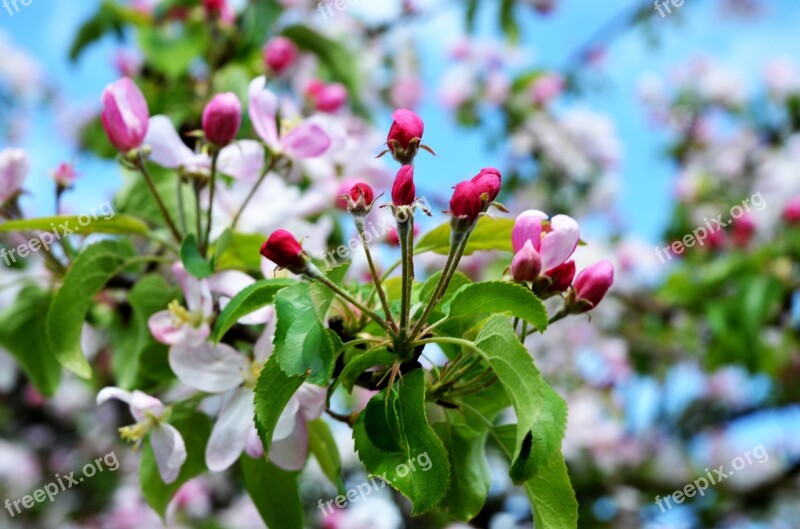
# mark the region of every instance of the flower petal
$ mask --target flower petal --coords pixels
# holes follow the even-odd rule
[[[131,395],[130,408],[132,414],[137,421],[141,421],[147,418],[148,414],[159,419],[164,414],[165,408],[162,402],[158,399],[138,390],[134,390]]]
[[[540,254],[542,259],[542,270],[547,271],[557,266],[562,264],[574,253],[580,239],[580,231],[578,223],[571,217],[564,215],[556,215],[551,220],[551,230],[542,238]]]
[[[183,325],[176,326],[174,320],[172,312],[165,310],[153,314],[148,320],[148,326],[153,337],[159,342],[166,345],[174,345],[184,340],[186,336],[185,330]]]
[[[185,343],[181,343],[172,347],[169,352],[169,360],[170,366],[182,383],[199,390],[214,393],[221,393],[235,388],[243,383],[245,373],[250,367],[247,359],[231,347],[225,344],[214,345],[206,343],[193,347]]]
[[[186,461],[187,455],[185,444],[180,432],[170,425],[165,422],[152,429],[150,442],[153,449],[160,475],[165,483],[169,484],[175,481],[180,473],[181,468]]]
[[[213,472],[220,472],[225,470],[235,463],[241,455],[247,444],[249,431],[253,427],[254,406],[253,402],[254,396],[253,391],[248,388],[240,388],[229,393],[226,397],[206,447],[206,462],[209,469]]]
[[[245,450],[248,455],[253,458],[260,458],[264,456],[264,447],[253,422],[252,421],[247,435]]]
[[[320,155],[327,151],[331,144],[331,139],[321,126],[307,121],[300,124],[287,133],[281,140],[281,145],[285,153],[289,156],[295,158],[312,158]]]
[[[195,157],[194,153],[188,146],[183,143],[172,122],[167,116],[159,115],[150,118],[148,132],[143,143],[151,148],[150,159],[161,166],[174,169],[191,163]]]
[[[247,181],[255,181],[262,173],[264,166],[264,148],[261,143],[253,140],[243,140],[227,146],[221,150],[218,162],[219,171],[234,178]]]
[[[119,400],[130,405],[132,397],[131,393],[120,388],[116,387],[105,387],[97,394],[96,401],[98,406],[101,405],[111,399]]]
[[[272,442],[284,439],[291,436],[296,427],[297,422],[303,418],[299,416],[300,406],[300,402],[297,398],[292,397],[280,416],[273,431],[273,435]]]
[[[280,468],[287,471],[299,471],[304,467],[308,452],[308,437],[307,424],[302,418],[298,418],[291,435],[279,440],[273,439],[270,449],[269,456],[270,461]]]
[[[254,128],[259,137],[272,149],[279,147],[278,133],[276,119],[278,104],[278,99],[276,95],[265,88],[266,84],[266,76],[260,76],[252,81],[249,86],[249,107],[248,111]]]
[[[310,421],[316,419],[321,416],[325,409],[327,397],[327,389],[310,383],[303,383],[294,396],[300,403],[301,412],[306,420]]]
[[[211,292],[218,294],[225,297],[220,299],[220,308],[224,310],[231,298],[235,297],[242,290],[255,283],[254,279],[248,275],[242,272],[233,270],[228,270],[216,274],[207,280]],[[253,312],[242,318],[237,322],[246,325],[257,325],[266,323],[273,316],[274,312],[272,307],[268,306]]]
[[[512,244],[514,253],[517,253],[523,248],[526,241],[530,240],[533,244],[535,250],[539,251],[541,243],[542,222],[548,218],[548,215],[543,212],[536,210],[526,210],[517,217],[512,233]]]

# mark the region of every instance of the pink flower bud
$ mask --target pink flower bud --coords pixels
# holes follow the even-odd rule
[[[531,87],[530,94],[535,104],[542,106],[546,105],[551,101],[559,96],[564,91],[564,79],[561,75],[554,73],[547,73],[536,79]]]
[[[732,228],[732,238],[735,245],[741,248],[747,247],[755,235],[757,228],[757,226],[752,216],[746,215],[734,220]]]
[[[374,193],[371,187],[364,183],[358,183],[352,187],[349,193],[351,199],[355,202],[357,202],[363,198],[364,202],[368,205],[374,201]]]
[[[24,150],[13,148],[8,148],[0,151],[0,205],[20,192],[22,184],[30,168],[29,158]]]
[[[518,282],[534,281],[540,274],[542,267],[542,262],[538,253],[534,248],[531,242],[527,241],[521,250],[517,252],[512,261],[511,268],[513,279]]]
[[[597,306],[604,297],[614,282],[614,268],[610,261],[603,260],[583,270],[576,278],[574,284],[577,300],[585,302],[578,308],[578,312],[586,312]]]
[[[286,268],[296,273],[302,272],[306,268],[307,261],[301,245],[294,237],[291,233],[283,229],[279,229],[272,233],[268,239],[262,246],[260,252],[262,256],[270,260],[282,268]]]
[[[51,175],[58,185],[64,188],[70,188],[73,184],[77,177],[77,173],[72,165],[68,163],[61,163],[51,174]]]
[[[455,186],[455,190],[450,201],[450,211],[454,217],[465,219],[471,224],[475,221],[482,210],[483,206],[481,198],[481,193],[478,187],[470,181],[464,181]]]
[[[264,49],[264,60],[267,68],[279,74],[282,73],[294,64],[299,55],[299,51],[293,41],[286,37],[282,36],[278,36],[269,40]]]
[[[788,224],[793,225],[800,223],[800,197],[795,197],[789,201],[783,211],[782,216],[783,220]]]
[[[149,120],[149,111],[147,103],[142,93],[131,79],[125,77],[105,87],[102,97],[103,109],[101,115],[101,121],[111,143],[121,152],[126,153],[141,146],[147,133]]]
[[[347,104],[349,96],[346,87],[340,83],[333,83],[335,84],[325,85],[321,90],[317,90],[314,97],[316,109],[322,112],[333,113],[337,111]]]
[[[476,185],[482,195],[487,194],[487,202],[492,202],[499,195],[502,180],[500,171],[494,168],[483,168],[471,181]]]
[[[572,283],[576,273],[576,266],[574,261],[570,260],[544,273],[544,275],[550,279],[551,283],[547,289],[547,293],[558,293],[566,291]]]
[[[397,173],[392,189],[392,201],[395,206],[408,206],[413,204],[416,199],[416,191],[413,178],[414,174],[414,170],[412,166],[408,165],[404,165]]]
[[[390,129],[387,139],[387,145],[395,160],[406,166],[412,162],[418,151],[424,130],[424,124],[421,118],[417,114],[410,110],[404,109],[398,109],[392,115],[393,123]]]
[[[204,111],[202,118],[202,125],[207,140],[212,143],[219,146],[223,146],[228,144],[235,139],[241,125],[242,115],[242,107],[236,95],[231,92],[218,94],[209,102]]]

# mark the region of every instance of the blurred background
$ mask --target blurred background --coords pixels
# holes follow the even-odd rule
[[[30,217],[57,213],[52,172],[63,162],[73,165],[79,176],[60,202],[61,212],[80,212],[114,197],[125,181],[97,121],[102,89],[124,74],[138,79],[155,113],[167,112],[184,132],[197,128],[204,86],[246,94],[247,81],[265,72],[260,49],[270,36],[287,28],[311,28],[302,69],[274,81],[302,105],[343,120],[360,133],[362,163],[346,165],[302,188],[334,190],[349,179],[367,178],[379,187],[391,181],[389,162],[375,161],[395,107],[413,108],[425,119],[425,141],[438,155],[421,154],[416,167],[418,191],[442,211],[451,185],[490,165],[503,170],[505,205],[515,213],[530,208],[577,217],[589,246],[580,249],[579,266],[603,257],[614,261],[618,272],[612,298],[588,318],[564,321],[526,343],[541,370],[570,405],[569,424],[564,449],[580,506],[580,528],[800,528],[800,269],[800,4],[786,0],[690,0],[686,2],[542,0],[350,0],[343,9],[305,0],[229,0],[230,28],[206,41],[194,27],[210,8],[199,1],[34,0],[0,5],[0,146],[25,148],[32,162],[19,206]],[[24,270],[0,269],[0,396],[0,500],[25,495],[62,468],[70,469],[116,447],[121,471],[98,478],[23,517],[0,516],[0,527],[89,528],[159,527],[161,522],[141,497],[137,483],[137,455],[115,440],[113,411],[96,409],[93,390],[66,375],[54,395],[46,395],[20,359],[16,284]],[[252,505],[220,475],[206,474],[184,485],[169,507],[168,527],[264,527]],[[319,468],[308,467],[309,527],[359,529],[441,526],[440,521],[410,520],[402,502],[388,492],[324,520],[314,512],[314,498],[323,497]],[[533,526],[524,493],[510,485],[500,457],[491,461],[495,479],[487,506],[472,526],[499,529]],[[706,493],[669,507],[657,501],[723,465],[729,469],[748,452],[754,456]],[[318,77],[347,86],[350,98],[336,109],[324,108],[307,87]],[[679,251],[670,246],[720,214],[730,225]],[[363,479],[346,430],[340,447],[354,484]],[[495,256],[477,256],[468,262],[475,277],[502,269]],[[89,330],[83,338],[101,363],[114,344]],[[203,57],[217,38],[240,39],[210,59]],[[267,233],[271,225],[254,221],[249,231]],[[343,236],[333,227],[328,240]]]

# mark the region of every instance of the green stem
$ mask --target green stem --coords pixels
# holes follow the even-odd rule
[[[175,240],[180,244],[182,241],[182,236],[161,197],[149,172],[146,167],[146,163],[143,154],[140,152],[137,157],[136,163],[137,167],[143,175],[146,182]]]
[[[413,270],[413,266],[409,250],[411,229],[411,220],[402,221],[398,220],[397,227],[401,250],[402,272],[400,331],[401,336],[409,336],[409,321],[411,285]]]
[[[195,198],[195,207],[196,235],[198,244],[201,244],[202,230],[203,232],[202,223],[202,212],[200,198],[201,187],[199,182],[195,181],[193,185],[194,192]]]
[[[318,274],[310,275],[311,278],[321,283],[356,307],[375,321],[379,325],[391,334],[393,334],[386,321],[377,314],[369,309],[359,302],[348,293],[332,282],[321,273]]]
[[[207,222],[206,229],[201,248],[201,254],[205,257],[207,254],[210,243],[210,238],[212,226],[214,201],[215,197],[218,160],[220,151],[215,149],[212,156],[212,160],[210,180],[210,196],[207,217]]]
[[[250,191],[248,195],[234,217],[231,226],[231,230],[234,231],[244,211],[253,198],[267,176],[275,167],[279,158],[278,156],[274,156],[271,161],[262,173],[257,181]]]
[[[420,318],[411,333],[412,339],[417,337],[423,328],[428,318],[443,297],[451,279],[455,272],[466,248],[467,243],[472,230],[471,229],[459,235],[456,231],[452,233],[450,252],[443,272],[435,288],[434,293]]]
[[[183,178],[179,175],[177,179],[177,200],[179,216],[181,224],[181,229],[183,233],[187,233],[187,223],[185,207],[183,196]]]
[[[385,293],[383,290],[381,280],[378,274],[368,246],[365,234],[364,217],[354,217],[355,222],[368,263],[369,269],[379,297],[385,313],[387,322],[394,327],[395,325]]]

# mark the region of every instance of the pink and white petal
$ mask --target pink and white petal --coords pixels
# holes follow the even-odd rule
[[[249,429],[253,427],[254,406],[253,402],[254,396],[253,391],[248,388],[240,388],[230,392],[226,397],[206,447],[206,462],[209,469],[213,472],[220,472],[226,470],[238,460],[247,445]]]
[[[245,273],[238,271],[231,270],[218,273],[207,279],[211,291],[224,297],[220,299],[220,308],[224,310],[231,298],[235,297],[241,291],[255,283],[255,279]],[[249,325],[257,325],[266,323],[273,314],[272,307],[264,307],[240,319],[238,323]]]
[[[264,167],[264,148],[261,143],[253,140],[243,140],[227,146],[221,150],[218,162],[218,167],[221,173],[225,174],[240,180],[253,182],[258,179],[262,172]]]
[[[302,420],[300,413],[300,402],[297,398],[292,397],[280,416],[273,431],[272,443],[273,442],[284,439],[292,435],[296,427],[298,422]]]
[[[321,126],[307,121],[300,124],[287,133],[281,140],[281,145],[284,151],[289,157],[296,158],[311,158],[319,156],[327,151],[331,144],[331,139]]]
[[[578,223],[571,217],[564,215],[556,215],[551,219],[550,230],[542,239],[540,253],[542,260],[542,270],[547,271],[566,262],[576,249],[580,239],[580,229]]]
[[[185,325],[175,325],[175,321],[173,313],[168,310],[154,313],[148,320],[148,326],[152,335],[156,341],[166,345],[174,345],[185,340],[186,335],[185,330]]]
[[[296,421],[294,430],[291,435],[279,440],[273,440],[270,448],[269,459],[273,464],[286,471],[300,471],[305,465],[308,453],[308,434],[306,421],[300,418]]]
[[[120,388],[116,387],[105,387],[97,394],[96,401],[98,406],[101,405],[111,399],[115,399],[130,405],[132,397],[131,393]]]
[[[181,262],[175,262],[172,267],[172,271],[181,287],[185,297],[186,306],[191,312],[200,311],[206,315],[210,315],[213,311],[213,300],[210,290],[206,281],[198,279],[190,275]]]
[[[517,217],[512,233],[512,244],[514,253],[518,253],[524,246],[526,241],[530,240],[533,244],[535,249],[539,252],[542,229],[542,222],[548,218],[548,215],[543,212],[536,210],[526,210]]]
[[[160,418],[164,414],[165,408],[162,402],[158,399],[138,390],[134,390],[131,395],[130,407],[132,414],[137,421],[141,421],[147,418],[148,414],[156,418]]]
[[[270,91],[266,89],[266,80],[265,76],[260,76],[252,81],[249,86],[249,107],[248,111],[254,128],[259,137],[273,150],[279,148],[279,139],[276,119],[278,108],[278,99],[276,95]]]
[[[184,384],[193,388],[210,393],[219,393],[231,390],[241,385],[244,380],[244,375],[249,369],[249,362],[244,356],[231,347],[225,344],[214,345],[207,343],[194,347],[181,343],[172,347],[169,352],[169,361],[171,369]]]
[[[197,327],[191,327],[190,325],[186,325],[183,327],[184,335],[182,340],[177,343],[182,343],[190,347],[199,347],[204,343],[210,334],[210,327],[208,323],[204,323]]]
[[[173,426],[163,422],[152,430],[150,440],[154,453],[161,478],[167,484],[173,483],[177,478],[180,473],[181,468],[185,462],[187,457],[187,453],[184,441],[180,433]]]
[[[150,118],[148,131],[144,141],[145,145],[149,146],[151,150],[150,159],[161,166],[174,169],[191,163],[196,154],[182,141],[170,119],[162,114]]]
[[[264,456],[264,447],[253,422],[252,421],[247,435],[247,440],[245,448],[245,452],[252,458],[257,459]]]
[[[316,419],[321,416],[325,409],[327,397],[327,389],[310,383],[303,383],[295,394],[294,398],[298,400],[300,404],[301,412],[306,420],[309,421]]]

